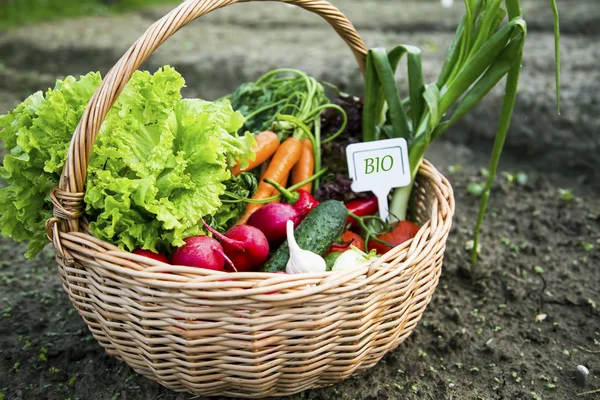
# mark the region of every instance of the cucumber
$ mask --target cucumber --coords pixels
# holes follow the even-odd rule
[[[326,263],[326,271],[331,271],[337,259],[342,253],[340,252],[334,252],[327,254],[324,258],[324,259]]]
[[[339,237],[345,225],[348,214],[346,207],[342,202],[334,200],[328,200],[321,203],[308,213],[304,220],[295,228],[294,233],[295,238],[300,248],[310,251],[322,256]],[[266,262],[262,270],[264,272],[270,272],[285,271],[286,265],[289,259],[289,251],[287,239],[281,245]]]

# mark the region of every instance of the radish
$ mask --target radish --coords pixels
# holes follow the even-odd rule
[[[219,271],[225,271],[225,263],[233,265],[231,261],[224,252],[223,248],[218,241],[208,236],[202,235],[187,238],[184,245],[175,249],[173,254],[172,261],[174,265],[183,265],[196,267]]]
[[[233,227],[224,235],[218,232],[203,221],[205,227],[220,240],[225,253],[232,261],[234,270],[238,272],[245,272],[259,269],[267,259],[269,254],[269,244],[267,239],[261,230],[253,226],[245,225],[237,225]]]
[[[165,263],[170,264],[170,261],[167,256],[147,250],[141,249],[137,248],[139,249],[136,249],[131,253],[147,257]]]
[[[295,225],[299,223],[301,218],[305,215],[305,212],[296,210],[292,205],[281,203],[270,203],[256,211],[251,215],[247,223],[249,225],[258,228],[266,237],[271,247],[278,247],[286,238],[286,224],[288,220],[292,220]]]

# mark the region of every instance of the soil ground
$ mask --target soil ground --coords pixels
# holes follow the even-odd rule
[[[553,87],[533,82],[553,82],[547,57],[539,62],[533,59],[525,67],[539,66],[544,75],[525,75],[520,107],[507,147],[499,177],[492,194],[482,236],[479,268],[472,274],[466,245],[472,236],[479,199],[467,189],[468,185],[485,181],[479,168],[484,167],[491,148],[489,140],[478,140],[476,136],[495,124],[489,111],[500,107],[495,98],[463,125],[468,134],[455,142],[441,141],[429,148],[427,157],[452,181],[457,207],[453,227],[449,237],[440,284],[415,332],[376,366],[333,387],[311,390],[290,398],[299,399],[600,399],[600,392],[582,394],[600,388],[600,267],[600,187],[592,174],[583,175],[561,159],[549,164],[548,156],[567,148],[591,166],[598,158],[598,81],[574,79],[568,83],[562,123],[538,116],[547,113]],[[128,366],[105,354],[72,306],[62,288],[50,247],[31,262],[23,258],[25,247],[0,238],[0,400],[54,399],[107,400],[192,399],[190,395],[172,392],[134,373]],[[82,29],[78,42],[85,42],[85,32],[97,42],[112,32],[111,21],[122,24],[118,17],[99,20],[68,21],[40,28],[33,27],[3,36],[9,45],[1,45],[0,82],[0,113],[15,105],[34,90],[47,87],[60,75],[108,68],[117,53],[132,42],[129,36],[117,44],[80,51],[75,44],[63,43],[57,34]],[[181,56],[178,65],[188,78],[204,76],[203,80],[190,80],[190,93],[213,93],[211,84],[221,90],[230,89],[235,74],[247,78],[252,67],[241,66],[241,55],[218,71],[218,79],[203,73],[223,61],[217,50],[201,62]],[[571,52],[597,41],[597,9],[583,1],[572,1],[572,10],[590,18],[582,26],[578,18],[564,24],[568,35],[563,39]],[[584,69],[576,57],[566,60],[566,69],[592,76],[599,55],[590,50]],[[560,126],[563,138],[586,137],[576,149],[566,141],[557,144],[543,138],[551,137],[553,125]],[[577,385],[572,373],[579,364],[590,370],[588,387]],[[13,39],[19,36],[36,38],[31,42],[47,37],[57,46],[32,47]],[[162,8],[129,20],[145,27],[155,14],[162,15]],[[343,68],[339,78],[343,81],[352,75]],[[223,14],[223,29],[228,29],[228,14]],[[549,42],[545,32],[535,44]],[[334,70],[325,60],[318,68]],[[261,64],[261,73],[275,66]],[[265,51],[281,54],[276,46]],[[226,32],[211,39],[229,38]],[[443,33],[442,45],[451,37]]]
[[[470,182],[483,182],[477,166],[477,155],[467,149],[444,143],[433,148],[429,156],[449,178],[454,188],[457,207],[454,223],[450,236],[440,283],[432,300],[414,334],[373,368],[334,387],[307,391],[292,398],[327,399],[553,399],[600,398],[597,394],[575,397],[580,393],[600,386],[600,316],[598,286],[600,279],[600,199],[583,185],[573,185],[573,200],[558,192],[558,188],[566,188],[564,179],[530,170],[503,169],[512,173],[526,172],[528,183],[510,186],[506,177],[500,177],[493,193],[482,239],[481,260],[476,274],[469,272],[469,255],[464,246],[470,238],[479,200],[465,189]],[[0,391],[7,399],[189,399],[189,395],[173,393],[134,373],[129,367],[106,354],[93,338],[63,292],[50,248],[33,261],[23,261],[24,247],[1,239],[0,286]],[[587,390],[577,385],[572,374],[578,364],[590,369],[590,381]],[[462,169],[446,165],[438,158],[448,152],[462,155]]]

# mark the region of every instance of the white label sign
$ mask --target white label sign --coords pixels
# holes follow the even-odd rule
[[[346,149],[348,168],[350,177],[353,181],[351,187],[354,192],[372,191],[378,198],[380,218],[387,220],[389,213],[387,197],[392,188],[407,186],[411,183],[407,143],[404,137],[370,142],[350,144]]]

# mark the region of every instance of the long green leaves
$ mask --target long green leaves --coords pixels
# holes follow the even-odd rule
[[[372,53],[368,52],[366,59],[365,88],[365,97],[363,109],[363,114],[362,118],[363,122],[363,141],[367,142],[376,140],[378,125],[378,112],[379,112],[377,104],[380,90],[380,84],[372,58]]]
[[[466,18],[466,14],[461,20],[457,28],[454,39],[450,47],[449,52],[446,58],[436,84],[440,88],[445,85],[456,66],[458,62],[460,55],[460,49],[462,44],[463,38],[464,25]]]
[[[456,30],[456,34],[439,76],[435,84],[425,85],[422,78],[420,51],[412,46],[399,46],[388,52],[383,49],[372,49],[367,56],[366,92],[363,125],[364,140],[377,140],[382,134],[388,137],[406,137],[409,143],[409,157],[412,177],[414,178],[430,141],[439,137],[475,106],[507,75],[507,79],[502,108],[489,167],[489,177],[482,196],[474,238],[475,245],[472,255],[473,266],[476,266],[479,235],[503,146],[509,129],[516,98],[526,32],[526,23],[521,17],[520,0],[505,0],[506,11],[501,8],[503,0],[464,0],[466,12]],[[394,79],[394,72],[399,61],[406,53],[408,62],[409,98],[402,100]],[[410,186],[394,190],[390,207],[390,215],[404,216],[411,190]],[[557,104],[560,108],[560,78],[558,15],[555,0],[550,0],[554,14],[556,67]],[[501,24],[508,13],[508,23]]]
[[[409,138],[410,134],[410,130],[405,111],[401,105],[401,98],[395,82],[394,71],[387,55],[387,51],[383,47],[370,50],[374,67],[380,82],[383,94],[389,108],[390,120],[395,133],[399,137]]]
[[[365,103],[363,109],[363,141],[370,141],[379,139],[380,131],[391,132],[380,125],[385,121],[382,117],[387,106],[389,121],[392,127],[392,137],[403,137],[409,140],[422,115],[424,105],[423,92],[425,87],[422,73],[421,50],[415,46],[407,45],[400,45],[388,52],[382,48],[375,48],[368,51],[367,58]],[[405,54],[407,58],[407,64],[409,87],[409,98],[411,121],[410,125],[395,79],[395,71],[399,62]]]
[[[449,82],[442,90],[442,96],[440,100],[440,108],[442,113],[445,113],[486,70],[495,60],[506,45],[511,37],[516,26],[520,26],[524,30],[525,22],[520,18],[515,18],[503,27],[481,46],[479,50],[468,60],[453,81]]]
[[[423,94],[425,87],[422,70],[421,51],[418,47],[410,45],[398,45],[388,53],[388,60],[391,65],[393,70],[395,71],[398,63],[405,54],[407,55],[407,66],[409,87],[410,113],[412,117],[412,126],[414,130],[418,124],[423,112],[424,103]]]
[[[517,52],[516,57],[512,61],[512,66],[509,71],[506,83],[505,92],[500,118],[499,125],[496,133],[492,155],[490,160],[488,177],[481,199],[479,212],[473,240],[472,261],[473,268],[477,263],[478,253],[479,235],[485,214],[491,189],[494,182],[500,157],[511,121],[516,97],[523,53],[523,47],[525,32],[523,32],[523,40],[517,41]]]
[[[445,121],[437,126],[432,135],[432,140],[438,137],[458,121],[464,115],[479,103],[500,80],[508,73],[521,51],[524,38],[520,38],[517,34],[517,39],[508,44],[500,53],[494,62],[479,79],[469,90],[460,101],[449,120]],[[525,24],[516,25],[523,30],[523,36],[525,33]]]

